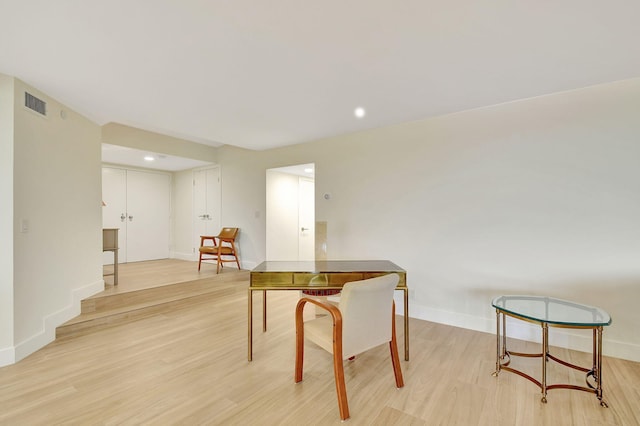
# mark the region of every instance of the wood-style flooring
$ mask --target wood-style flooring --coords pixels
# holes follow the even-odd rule
[[[204,277],[197,273],[197,263],[171,260],[122,265],[119,286],[107,286],[107,292],[146,288],[161,282],[174,282],[173,272],[186,282],[205,277],[213,291],[169,305],[166,309],[135,321],[76,336],[62,337],[16,364],[0,368],[0,425],[340,425],[330,354],[308,343],[305,352],[304,382],[294,385],[294,307],[299,294],[285,291],[269,293],[269,330],[263,334],[259,320],[254,322],[254,361],[247,362],[247,300],[248,272],[226,267],[218,277],[214,273]],[[504,371],[497,378],[490,375],[495,369],[495,335],[488,334],[412,319],[410,323],[411,360],[401,361],[406,387],[396,390],[387,346],[379,347],[344,363],[351,418],[348,422],[354,425],[640,425],[640,363],[605,357],[603,370],[604,396],[610,408],[602,408],[593,394],[569,390],[550,390],[547,404],[540,403],[540,390],[528,380]],[[583,377],[550,362],[549,382],[566,381],[582,385]],[[591,355],[552,347],[554,353],[574,363],[589,365]],[[512,361],[531,374],[538,374],[540,359]],[[540,351],[537,344],[509,340],[511,350]],[[255,317],[260,319],[261,303],[256,295]],[[403,340],[402,320],[398,320],[398,342]]]

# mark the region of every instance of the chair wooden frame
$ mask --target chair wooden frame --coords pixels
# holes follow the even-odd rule
[[[200,239],[199,256],[198,271],[201,270],[202,261],[215,260],[217,264],[217,274],[224,265],[224,263],[231,262],[235,262],[239,270],[241,269],[235,244],[235,240],[238,232],[238,228],[223,228],[217,236],[201,236]],[[207,240],[212,240],[213,245],[204,245]]]
[[[302,382],[303,376],[304,340],[304,328],[303,311],[306,303],[311,303],[329,312],[332,318],[333,324],[333,359],[335,380],[340,416],[342,420],[347,420],[350,416],[347,397],[342,352],[342,332],[343,326],[342,314],[337,306],[319,301],[315,299],[303,297],[299,300],[296,307],[295,319],[296,325],[296,347],[295,370],[295,383]],[[398,388],[402,388],[404,384],[397,347],[395,327],[395,301],[392,304],[392,336],[389,344],[396,385]]]

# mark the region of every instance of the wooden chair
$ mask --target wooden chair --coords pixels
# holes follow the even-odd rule
[[[338,306],[305,297],[300,299],[296,308],[296,340],[295,383],[302,381],[303,372],[304,342],[305,337],[329,352],[333,354],[334,372],[340,416],[343,421],[349,418],[349,413],[344,374],[343,361],[356,355],[385,343],[389,345],[396,386],[401,389],[404,385],[397,348],[395,328],[395,305],[393,301],[393,294],[399,280],[398,274],[389,274],[384,276],[348,283],[344,285]],[[328,311],[330,315],[303,322],[303,308],[308,302]]]
[[[224,227],[217,236],[200,236],[199,258],[198,271],[200,271],[202,261],[215,260],[217,264],[217,274],[224,263],[229,262],[236,262],[238,269],[241,269],[236,249],[235,242],[239,229],[237,228],[230,228]],[[212,241],[212,245],[205,245],[208,240]]]

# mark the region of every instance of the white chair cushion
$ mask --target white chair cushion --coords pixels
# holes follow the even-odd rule
[[[332,323],[333,321],[331,315],[325,315],[312,320],[306,321],[304,324],[304,329],[305,337],[330,353],[333,353],[333,330]]]

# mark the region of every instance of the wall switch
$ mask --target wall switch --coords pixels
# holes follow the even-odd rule
[[[24,233],[28,233],[29,231],[29,221],[26,219],[22,219],[21,222],[21,232]]]

